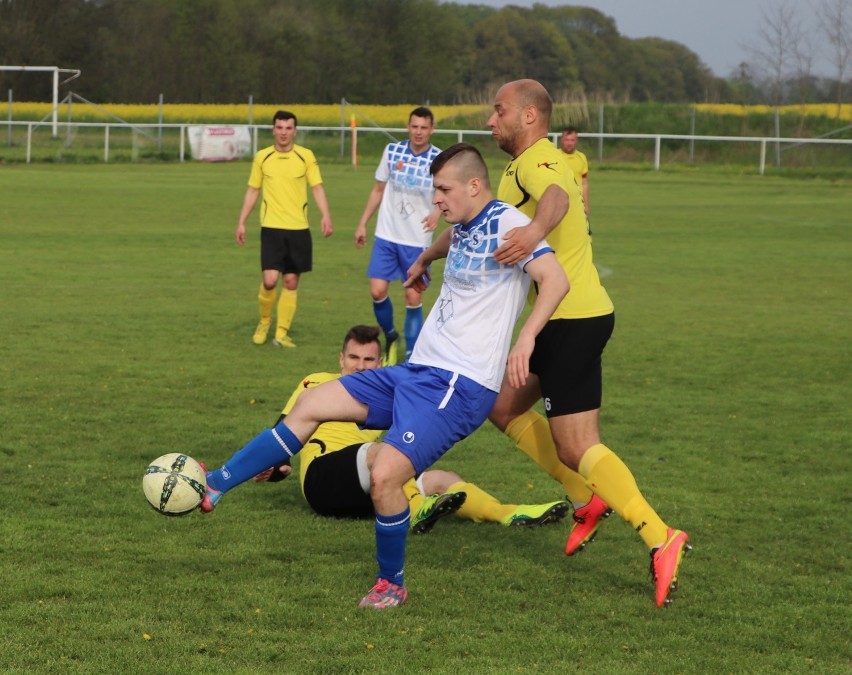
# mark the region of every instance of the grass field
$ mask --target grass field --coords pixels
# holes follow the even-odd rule
[[[368,252],[353,249],[352,234],[372,181],[372,168],[324,167],[336,232],[330,240],[315,239],[315,270],[303,279],[293,335],[299,349],[279,351],[249,341],[256,320],[257,234],[240,250],[232,235],[249,170],[242,165],[0,166],[0,633],[0,673],[559,673],[850,672],[850,437],[851,183],[736,175],[602,171],[591,179],[596,259],[617,309],[617,328],[605,358],[604,439],[632,468],[645,494],[668,522],[689,532],[695,549],[682,566],[680,590],[670,610],[655,608],[646,550],[630,527],[612,516],[583,556],[563,556],[567,524],[526,532],[447,519],[426,537],[410,537],[406,572],[410,604],[391,612],[365,612],[356,606],[375,575],[372,523],[323,520],[311,514],[292,480],[276,486],[248,485],[228,495],[214,515],[167,519],[149,510],[140,488],[146,462],[164,452],[182,450],[215,467],[272,421],[300,376],[335,367],[340,338],[349,324],[373,321],[365,274]],[[439,462],[507,501],[526,502],[561,499],[558,487],[487,425]]]

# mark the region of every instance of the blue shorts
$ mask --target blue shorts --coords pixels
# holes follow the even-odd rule
[[[404,454],[413,464],[417,475],[426,470],[457,442],[471,434],[486,420],[493,406],[497,393],[482,386],[465,376],[443,369],[406,362],[395,366],[367,370],[342,377],[339,381],[354,398],[369,408],[363,428],[388,430],[383,440]]]
[[[401,245],[377,237],[374,241],[367,273],[369,278],[390,281],[399,280],[404,282],[407,278],[409,269],[426,247]],[[424,280],[428,283],[424,275]]]

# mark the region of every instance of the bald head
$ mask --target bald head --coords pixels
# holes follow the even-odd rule
[[[528,79],[521,79],[509,83],[505,86],[513,87],[515,91],[516,99],[519,105],[524,106],[532,106],[536,108],[539,114],[539,118],[546,129],[549,128],[550,119],[552,114],[553,105],[551,97],[543,85],[536,80]]]
[[[500,87],[495,97],[494,112],[488,120],[488,125],[501,148],[513,156],[517,156],[537,141],[547,136],[553,107],[552,99],[541,83],[531,79],[522,79],[510,82]]]

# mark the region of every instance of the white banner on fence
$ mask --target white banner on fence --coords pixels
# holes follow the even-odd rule
[[[208,161],[229,161],[249,156],[251,152],[251,134],[248,126],[202,126],[187,126],[187,131],[192,159]]]

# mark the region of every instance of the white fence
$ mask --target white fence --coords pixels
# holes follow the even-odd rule
[[[774,147],[780,152],[781,145],[791,148],[805,145],[842,146],[844,150],[852,144],[851,139],[759,137],[678,135],[670,134],[636,134],[583,132],[583,140],[598,139],[599,160],[601,160],[603,141],[609,139],[646,140],[653,143],[653,168],[658,171],[661,166],[661,150],[663,141],[689,142],[691,161],[693,143],[700,142],[745,143],[756,145],[755,157],[760,175],[765,174],[767,146]],[[131,132],[135,150],[138,137],[149,147],[162,147],[164,131],[179,135],[177,154],[179,161],[183,162],[190,158],[188,152],[188,129],[199,124],[65,123],[57,124],[60,139],[64,131],[66,148],[73,143],[73,135],[82,130],[93,130],[102,129],[102,157],[104,162],[110,162],[113,134],[118,131]],[[321,132],[339,139],[340,155],[344,155],[346,141],[351,140],[353,164],[358,162],[354,151],[357,135],[378,133],[403,139],[407,133],[404,128],[346,127],[322,127],[300,126],[299,132]],[[8,125],[8,146],[13,147],[13,134],[25,135],[25,161],[30,164],[33,160],[34,133],[47,125],[43,122],[8,121],[0,125]],[[490,130],[439,130],[435,132],[436,136],[453,136],[457,143],[474,136],[491,136]],[[269,125],[249,125],[207,124],[211,126],[226,127],[230,126],[247,128],[251,131],[252,154],[258,149],[258,132],[268,132]],[[549,134],[555,144],[559,143],[559,133]],[[442,145],[442,141],[436,139],[438,145]],[[852,166],[852,155],[848,166]]]

